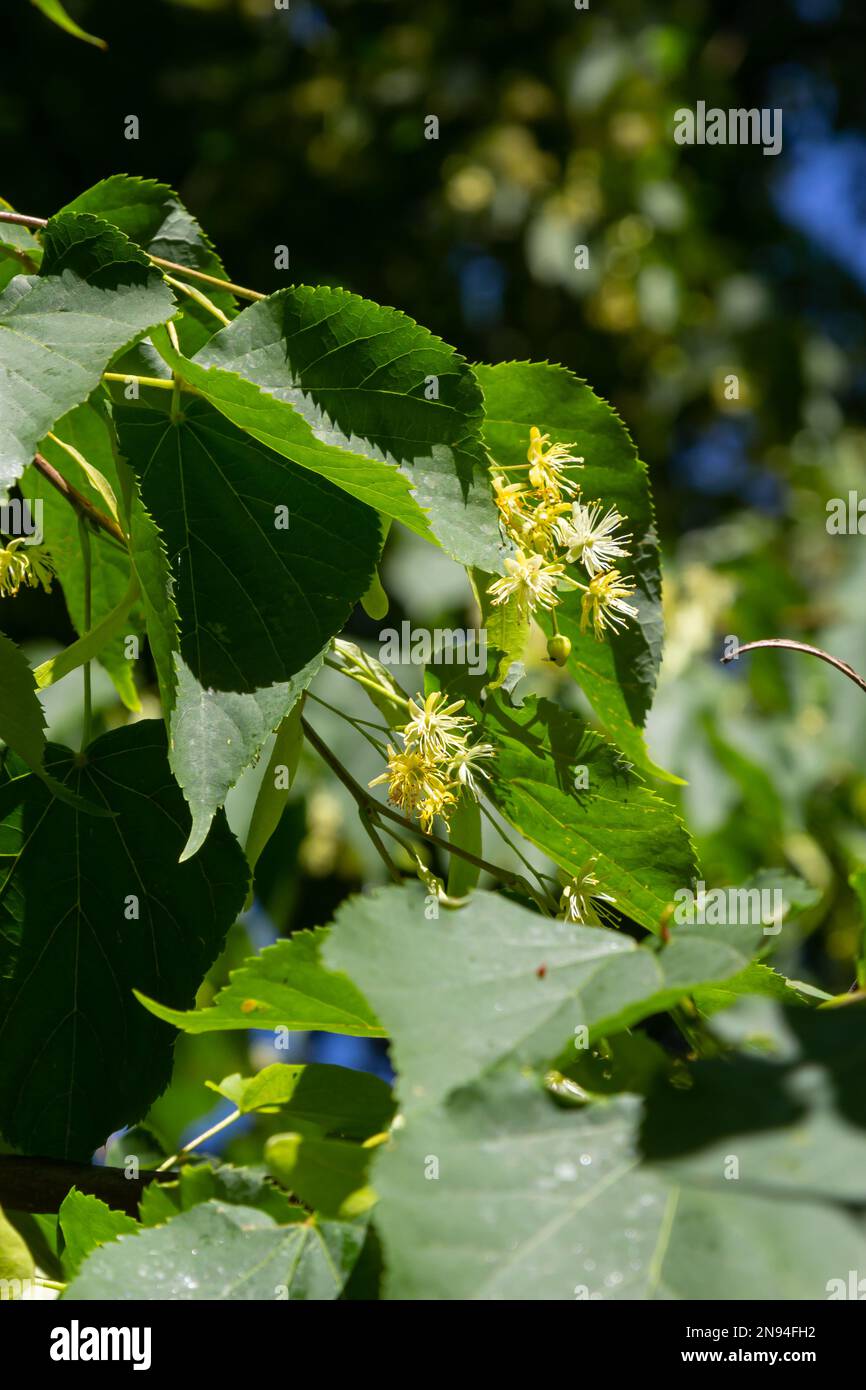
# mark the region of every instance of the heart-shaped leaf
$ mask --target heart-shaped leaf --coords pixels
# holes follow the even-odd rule
[[[187,865],[177,862],[189,829],[189,814],[168,768],[164,730],[160,722],[145,721],[102,735],[80,760],[67,750],[50,746],[45,766],[56,779],[111,813],[105,817],[82,814],[57,798],[8,754],[0,797],[0,1121],[5,1138],[22,1149],[62,1157],[86,1158],[115,1130],[140,1118],[169,1081],[172,1061],[172,1032],[139,1008],[132,995],[133,987],[160,995],[181,1008],[188,1006],[245,898],[247,875],[245,861],[224,820],[219,820],[201,854]]]

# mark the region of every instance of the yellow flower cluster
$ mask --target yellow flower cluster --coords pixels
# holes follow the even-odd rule
[[[526,464],[518,467],[528,470],[527,479],[509,483],[502,471],[493,476],[493,489],[504,533],[517,546],[515,554],[505,559],[506,575],[491,584],[488,591],[495,606],[514,600],[521,616],[527,620],[538,608],[553,610],[561,601],[561,590],[578,589],[582,590],[581,633],[591,626],[597,641],[638,614],[630,600],[635,586],[621,575],[615,563],[627,555],[631,537],[616,534],[624,519],[614,506],[604,512],[599,501],[587,505],[580,501],[580,488],[566,473],[568,466],[582,467],[584,459],[570,452],[574,444],[551,443],[549,437],[532,426]],[[566,564],[582,563],[589,582],[574,581],[566,572]]]
[[[481,764],[495,753],[490,744],[468,742],[468,733],[473,723],[472,718],[458,713],[465,703],[461,700],[449,703],[447,695],[435,691],[425,699],[420,695],[408,702],[411,717],[403,728],[397,731],[403,745],[399,750],[388,744],[388,770],[370,782],[370,786],[388,783],[390,801],[406,815],[416,815],[424,832],[428,834],[437,815],[447,821],[464,790],[476,800],[480,799],[480,788],[476,778],[489,776]]]
[[[51,557],[45,549],[36,545],[27,545],[21,537],[9,541],[7,545],[0,549],[0,597],[16,595],[23,583],[35,589],[41,585],[46,592],[50,592],[55,570]]]

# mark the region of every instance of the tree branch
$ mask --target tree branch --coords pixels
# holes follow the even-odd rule
[[[30,1213],[57,1212],[71,1188],[75,1186],[83,1193],[96,1196],[113,1208],[137,1217],[139,1203],[147,1186],[152,1182],[169,1182],[177,1179],[177,1172],[144,1171],[136,1178],[126,1177],[124,1169],[83,1164],[45,1157],[0,1156],[0,1206],[9,1210]]]
[[[46,459],[37,452],[34,458],[34,466],[70,503],[81,517],[97,530],[103,530],[127,550],[127,540],[119,525],[109,516],[98,509],[80,492]]]
[[[0,221],[33,229],[44,229],[47,225],[47,220],[39,218],[27,216],[13,212],[0,211]]]

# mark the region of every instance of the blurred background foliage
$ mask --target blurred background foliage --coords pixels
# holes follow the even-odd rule
[[[798,871],[822,893],[782,968],[836,991],[850,986],[862,919],[847,878],[866,858],[866,697],[838,673],[804,656],[762,652],[721,668],[724,638],[800,637],[866,670],[866,542],[827,531],[827,501],[866,489],[866,348],[862,297],[866,286],[866,87],[863,82],[866,17],[860,0],[671,0],[660,8],[641,1],[506,0],[485,5],[387,0],[292,0],[288,9],[257,0],[68,0],[70,14],[110,43],[108,55],[73,42],[23,1],[4,19],[0,130],[5,155],[1,193],[19,210],[45,216],[101,177],[123,170],[170,182],[218,244],[232,278],[268,292],[289,281],[337,283],[413,315],[473,360],[550,359],[572,367],[618,408],[650,469],[665,559],[668,646],[648,738],[654,758],[686,779],[685,788],[665,791],[687,816],[708,884],[738,883],[765,865]],[[305,758],[297,794],[260,866],[257,900],[231,950],[326,920],[339,899],[379,874],[346,797]],[[384,572],[393,607],[384,625],[355,614],[354,635],[377,646],[378,630],[409,617],[416,627],[471,623],[466,578],[443,558],[395,533]],[[672,138],[674,110],[703,101],[719,107],[782,107],[784,146],[777,158],[756,147],[679,147]],[[245,1039],[183,1039],[183,1068],[155,1118],[172,1143],[187,1125],[186,1085],[201,1099],[200,1076],[244,1066]],[[0,610],[2,626],[40,651],[70,638],[62,604],[29,595]],[[314,719],[361,780],[379,770],[348,728],[317,706]],[[79,692],[68,683],[47,695],[54,735],[72,734]],[[232,796],[229,814],[241,834],[265,759]],[[539,643],[529,675],[536,688],[563,689]],[[317,1057],[345,1061],[340,1039],[322,1039]],[[105,721],[121,719],[106,681],[101,687]],[[273,268],[277,245],[290,247],[289,277]],[[140,117],[140,140],[124,139],[126,115]],[[576,247],[588,247],[589,268],[575,268]],[[346,703],[337,676],[324,697]],[[271,1061],[272,1040],[253,1038]]]

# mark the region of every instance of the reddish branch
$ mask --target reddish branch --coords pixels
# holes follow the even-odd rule
[[[104,531],[126,548],[127,541],[120,527],[112,518],[95,507],[89,500],[64,478],[62,474],[46,459],[37,452],[34,458],[34,466],[70,503],[78,513],[95,529]]]
[[[47,226],[47,220],[28,216],[12,212],[0,211],[0,222],[4,222],[36,229],[41,229]]]
[[[760,648],[780,648],[792,650],[815,656],[840,671],[866,692],[866,679],[858,673],[847,663],[816,647],[790,639],[763,639],[738,646],[736,651],[721,658],[723,665],[737,658],[741,653]]]

